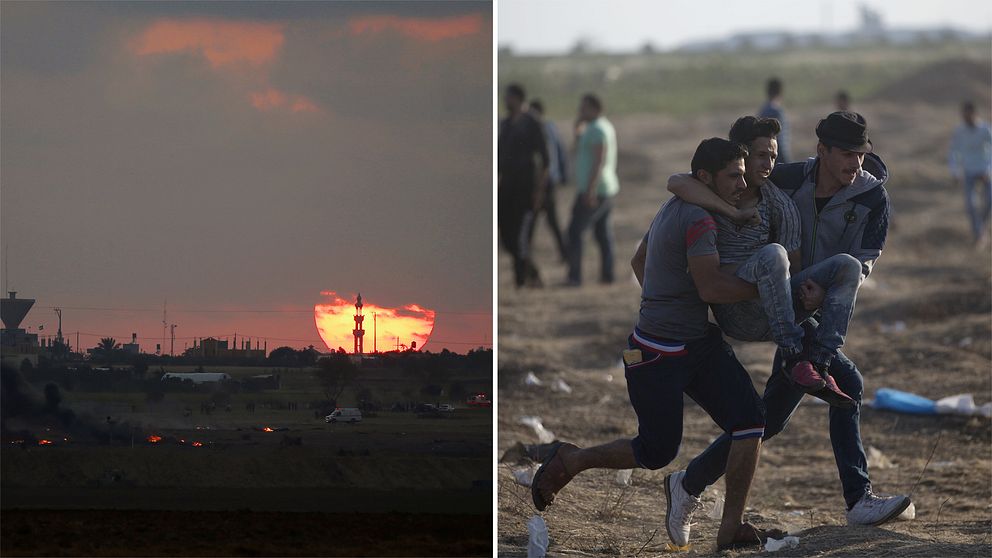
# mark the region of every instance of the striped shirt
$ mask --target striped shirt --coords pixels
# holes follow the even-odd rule
[[[780,243],[788,253],[799,249],[801,244],[801,220],[796,205],[784,192],[767,180],[760,188],[761,197],[756,206],[762,222],[757,225],[739,225],[723,215],[713,214],[717,227],[717,247],[721,264],[739,264],[746,261],[768,243]]]

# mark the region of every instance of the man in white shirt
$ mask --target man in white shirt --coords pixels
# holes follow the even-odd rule
[[[981,122],[977,119],[974,105],[971,101],[963,103],[961,111],[963,122],[956,127],[952,136],[949,154],[949,164],[951,173],[956,183],[963,184],[965,192],[965,204],[971,223],[973,237],[977,245],[983,245],[988,239],[988,224],[992,207],[992,181],[990,181],[990,170],[992,170],[992,131],[987,123]],[[982,206],[976,206],[976,187],[982,198]]]

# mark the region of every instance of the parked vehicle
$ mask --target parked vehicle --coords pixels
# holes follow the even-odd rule
[[[325,417],[325,423],[331,423],[340,422],[351,423],[360,422],[362,419],[361,411],[357,408],[337,408],[330,414]]]
[[[454,411],[454,407],[450,404],[442,404],[438,406],[438,411],[442,412],[449,413]]]
[[[469,407],[475,407],[486,408],[491,407],[492,403],[488,398],[487,394],[482,393],[471,396],[466,402]]]

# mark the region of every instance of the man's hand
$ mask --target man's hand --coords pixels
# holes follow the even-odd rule
[[[800,285],[799,298],[803,305],[805,311],[813,311],[819,308],[822,304],[825,296],[825,292],[823,288],[812,280],[807,279]]]
[[[759,225],[761,222],[761,217],[758,211],[757,207],[752,207],[748,208],[739,208],[731,218],[736,223],[743,225]]]
[[[599,200],[594,191],[589,193],[583,194],[582,199],[586,206],[590,208],[595,208],[599,205]]]

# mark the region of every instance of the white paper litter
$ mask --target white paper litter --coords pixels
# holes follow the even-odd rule
[[[535,475],[540,466],[541,465],[535,463],[534,465],[514,468],[511,471],[517,483],[525,487],[531,487]]]
[[[622,470],[618,470],[615,477],[615,481],[618,485],[623,486],[631,486],[631,481],[632,469],[624,469]]]
[[[722,519],[724,504],[724,496],[717,490],[713,490],[713,494],[715,501],[709,510],[708,515],[711,519],[719,520]]]
[[[522,416],[519,420],[520,423],[533,429],[538,438],[541,443],[550,443],[555,440],[555,436],[553,432],[545,428],[540,417],[534,416]]]
[[[563,380],[559,378],[554,381],[551,385],[551,390],[557,392],[569,394],[573,392],[572,387]]]
[[[980,415],[988,417],[992,417],[992,402],[984,404],[980,407],[975,404],[972,393],[966,393],[949,396],[938,400],[935,403],[937,413],[941,414],[976,415]]]
[[[769,537],[766,542],[765,546],[765,550],[769,552],[774,552],[782,549],[795,548],[799,546],[799,538],[794,536],[786,536],[784,539],[780,540]]]
[[[536,375],[533,371],[528,371],[523,380],[523,383],[528,386],[540,386],[544,384]]]
[[[793,510],[786,515],[782,522],[783,529],[789,534],[795,534],[803,531],[809,522],[806,518],[806,512],[801,510]]]
[[[543,558],[546,554],[549,543],[549,538],[547,526],[543,518],[536,515],[526,522],[529,534],[528,550],[527,553],[528,558]]]
[[[911,502],[909,506],[896,518],[899,520],[911,520],[915,519],[916,513],[915,504]]]

